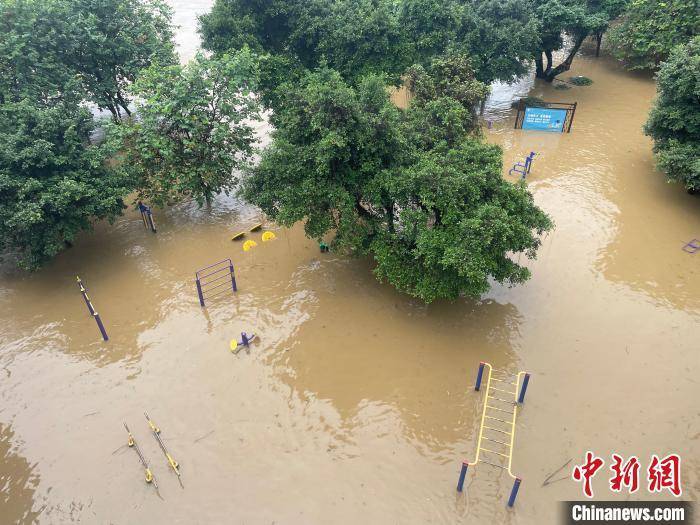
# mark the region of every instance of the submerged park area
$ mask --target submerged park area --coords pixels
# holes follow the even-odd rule
[[[31,186],[13,182],[34,162],[37,180],[73,159],[81,141],[57,123],[51,96],[36,106],[24,95],[10,102],[22,81],[0,83],[2,110],[0,156],[0,213],[5,253],[0,268],[0,523],[370,523],[559,524],[561,502],[586,499],[572,472],[587,454],[643,458],[639,492],[610,491],[608,465],[591,481],[596,501],[697,501],[700,496],[699,340],[700,309],[700,185],[693,126],[671,138],[661,85],[680,97],[698,63],[699,42],[686,38],[665,55],[651,57],[625,40],[654,10],[634,13],[627,2],[557,2],[562,5],[607,4],[611,36],[604,27],[537,33],[538,21],[495,1],[443,2],[437,18],[434,3],[342,1],[274,2],[261,12],[242,13],[257,2],[114,0],[125,9],[149,9],[150,33],[128,25],[138,47],[170,42],[159,58],[176,62],[125,78],[109,102],[80,102],[97,120],[81,160],[44,193],[40,212]],[[681,494],[647,492],[647,458],[674,454],[682,458]],[[70,28],[100,20],[111,1],[79,0],[86,14],[41,36],[70,39]],[[47,133],[29,147],[5,117],[11,114],[27,134],[60,128],[68,148],[56,163]],[[505,437],[482,441],[489,394],[500,398]],[[390,43],[403,39],[397,19],[422,39],[394,48]],[[700,119],[695,79],[695,97],[682,113],[687,124]],[[332,28],[319,20],[351,21],[366,14],[372,23]],[[545,18],[553,6],[528,0],[533,13]],[[34,213],[44,213],[51,232],[40,236]],[[676,23],[686,37],[698,29],[683,16]],[[61,211],[65,201],[92,211],[73,215]],[[440,40],[466,43],[459,53],[436,45]],[[18,14],[22,2],[0,0],[1,9]],[[106,168],[90,147],[109,148]],[[39,60],[28,48],[14,62]],[[197,144],[187,135],[205,133],[210,142]],[[309,16],[293,28],[289,13]],[[510,23],[537,35],[513,34]],[[116,26],[96,24],[90,35]],[[161,135],[164,121],[178,131]],[[676,59],[687,67],[662,69]]]

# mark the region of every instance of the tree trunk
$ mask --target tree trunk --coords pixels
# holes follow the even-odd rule
[[[546,68],[544,72],[545,78],[548,75],[552,68],[553,64],[553,52],[551,49],[547,49],[546,51],[545,49],[545,55],[547,59],[547,64]]]
[[[127,115],[127,116],[131,117],[131,112],[128,107],[128,102],[124,100],[124,99],[121,94],[122,93],[117,93],[117,95],[118,105],[122,107]]]
[[[600,56],[600,52],[602,41],[603,34],[600,32],[596,34],[596,55],[594,56],[598,57]]]
[[[536,68],[536,78],[544,78],[544,69],[542,56],[542,52],[540,51],[539,51],[536,56],[535,60]]]
[[[579,50],[584,40],[586,35],[577,38],[573,46],[569,52],[565,60],[559,65],[552,69],[548,69],[545,73],[545,78],[548,82],[552,82],[556,76],[564,72],[569,70],[573,62],[575,56]]]

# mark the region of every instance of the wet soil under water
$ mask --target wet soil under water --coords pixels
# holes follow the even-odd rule
[[[624,73],[609,59],[581,56],[571,73],[592,77],[594,85],[561,91],[537,82],[530,93],[550,100],[579,101],[572,133],[562,135],[515,131],[508,98],[499,90],[487,107],[488,139],[505,147],[505,170],[531,150],[539,152],[528,184],[537,202],[555,219],[557,228],[543,243],[528,283],[515,289],[497,286],[484,298],[423,305],[374,280],[369,262],[321,252],[299,229],[274,229],[278,238],[246,253],[229,236],[258,221],[258,213],[232,198],[219,198],[210,211],[187,204],[156,213],[158,235],[147,233],[134,210],[112,226],[102,224],[40,272],[29,275],[5,268],[0,283],[0,523],[335,523],[556,523],[557,501],[582,498],[580,487],[568,479],[543,487],[544,479],[571,457],[578,462],[586,451],[641,456],[679,452],[683,457],[684,497],[697,500],[700,489],[699,392],[700,258],[681,251],[683,243],[700,235],[700,202],[655,172],[650,142],[640,131],[655,90],[650,78]],[[470,470],[464,494],[454,491],[461,460],[473,458],[483,396],[472,389],[480,360],[512,373],[522,369],[533,373],[527,400],[517,422],[513,471],[524,479],[514,510],[504,506],[512,484],[506,475],[484,465]],[[201,308],[197,302],[193,271],[228,256],[236,265],[240,292]],[[144,483],[137,455],[126,447],[125,420],[153,466],[163,499]],[[182,489],[148,430],[143,410],[155,420],[171,453],[181,463]],[[81,275],[112,339],[103,344],[73,279]],[[248,353],[231,354],[228,342],[245,329],[261,335]],[[605,499],[611,499],[605,473],[595,478],[594,489]]]

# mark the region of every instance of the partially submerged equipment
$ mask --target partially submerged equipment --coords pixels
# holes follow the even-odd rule
[[[180,478],[179,466],[178,462],[172,457],[166,448],[160,436],[160,430],[150,418],[146,412],[143,412],[146,418],[153,434],[159,445],[166,457],[170,466],[174,471]]]
[[[145,470],[145,481],[148,483],[152,483],[155,488],[158,489],[158,486],[155,478],[151,471],[147,462],[136,441],[126,423],[124,422],[124,426],[128,434],[128,446],[136,451],[141,463]]]
[[[76,276],[77,283],[79,287],[81,293],[91,315],[93,316],[100,331],[104,341],[108,341],[108,336],[99,314],[95,310],[87,293],[86,287],[84,285],[80,277]]]
[[[456,490],[462,492],[468,467],[483,464],[506,471],[514,482],[507,505],[513,507],[521,482],[521,478],[514,475],[511,469],[518,408],[524,401],[525,394],[529,383],[530,373],[520,372],[514,376],[501,373],[501,377],[492,377],[493,368],[489,363],[481,362],[479,366],[475,387],[475,391],[479,391],[486,371],[486,392],[477,442],[476,458],[471,462],[463,461]],[[481,458],[484,452],[487,459]],[[497,386],[492,386],[492,382],[496,382]]]
[[[247,232],[243,231],[236,234],[231,237],[231,240],[234,241],[242,240],[245,236]],[[255,232],[259,231],[262,227],[262,223],[258,223],[254,225],[248,230],[251,232]]]
[[[263,242],[267,242],[276,239],[276,235],[271,231],[265,231],[262,235],[262,240]]]
[[[257,244],[256,242],[252,240],[247,240],[243,245],[243,250],[247,252],[248,251],[257,246]]]
[[[509,175],[516,173],[521,175],[521,180],[524,180],[530,172],[536,153],[531,151],[529,155],[525,158],[523,163],[517,162],[509,171]]]
[[[145,205],[140,201],[138,203],[138,207],[142,217],[143,224],[146,229],[150,228],[153,233],[157,232],[153,217],[152,212],[150,207]]]
[[[237,287],[233,264],[230,258],[228,258],[196,271],[196,277],[195,282],[199,301],[201,306],[205,308],[205,301],[213,298],[224,293],[233,293],[237,291]]]
[[[236,354],[244,347],[249,347],[250,343],[254,341],[257,337],[256,334],[252,334],[248,335],[246,332],[242,332],[240,339],[232,339],[230,343],[230,348],[233,353]]]
[[[692,240],[685,244],[682,249],[686,252],[690,254],[694,254],[700,251],[700,239],[692,239]]]

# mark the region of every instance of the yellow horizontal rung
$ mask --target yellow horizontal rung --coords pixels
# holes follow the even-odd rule
[[[490,390],[493,390],[506,393],[511,395],[515,395],[517,393],[515,392],[508,391],[501,389],[500,389],[493,387],[489,387]]]
[[[492,380],[504,383],[514,385],[515,387],[516,383],[514,383],[510,382],[495,378],[491,378]]]
[[[486,429],[491,430],[505,434],[510,436],[512,434],[509,432],[505,431],[491,427],[485,426],[483,426],[483,429]]]
[[[509,455],[494,451],[481,447],[480,450],[484,452],[487,452],[499,455],[506,458],[510,458],[510,456]]]
[[[504,466],[499,465],[483,460],[479,460],[479,463],[484,463],[491,466],[503,469],[505,470],[507,468]]]
[[[511,409],[510,411],[490,406],[491,405],[486,405],[487,410],[488,409],[491,409],[507,413],[512,415],[513,411]]]
[[[512,422],[500,419],[489,416],[485,416],[485,418],[486,418],[502,422],[510,425],[513,426],[513,424]]]
[[[486,439],[486,440],[510,447],[510,444],[484,436],[482,436],[482,439]]]
[[[505,403],[512,404],[516,401],[514,400],[508,400],[502,399],[498,397],[492,396],[487,396],[488,399],[492,399],[500,401]]]

